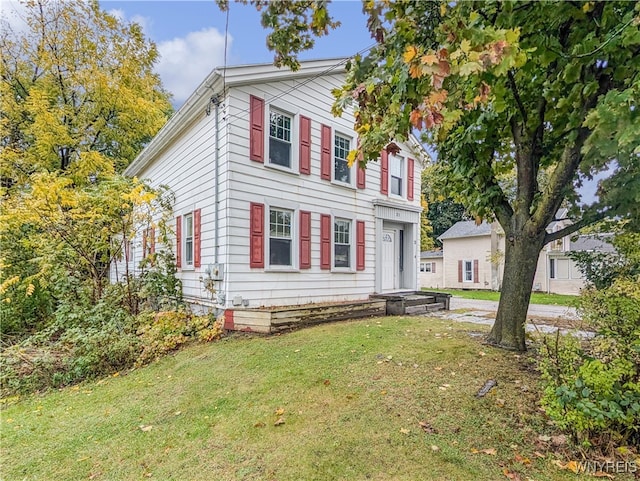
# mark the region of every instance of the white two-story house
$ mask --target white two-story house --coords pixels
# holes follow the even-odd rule
[[[417,290],[420,222],[420,169],[426,155],[417,142],[397,144],[401,150],[396,156],[383,151],[378,161],[369,162],[366,169],[348,165],[347,155],[357,144],[353,115],[346,113],[339,119],[331,115],[332,89],[340,87],[344,78],[344,58],[303,62],[296,72],[266,64],[219,68],[210,74],[127,169],[125,174],[151,180],[152,185],[168,184],[175,196],[174,248],[185,300],[191,304],[234,310],[367,299],[371,294]],[[130,260],[132,270],[139,264],[143,249],[136,248]],[[216,289],[213,296],[205,287],[206,280]]]

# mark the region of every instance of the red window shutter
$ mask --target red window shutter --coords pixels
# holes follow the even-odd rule
[[[357,168],[357,188],[361,189],[365,189],[366,187],[366,170],[359,166]]]
[[[356,234],[356,269],[360,271],[365,269],[365,221],[357,221]]]
[[[264,204],[252,203],[250,205],[250,268],[264,268]]]
[[[252,95],[250,97],[250,160],[260,162],[264,162],[264,100]]]
[[[194,267],[201,267],[201,209],[197,209],[193,211],[194,229]]]
[[[363,158],[362,153],[360,153],[357,158],[358,165],[357,168],[357,188],[360,189],[365,189],[366,187],[366,170],[360,167],[359,163]],[[358,139],[358,149],[360,146],[360,139]]]
[[[381,153],[381,173],[380,188],[380,192],[385,195],[388,195],[388,186],[389,182],[388,167],[388,155],[387,151],[383,149]]]
[[[300,269],[307,269],[311,268],[311,213],[306,211],[300,211]]]
[[[463,262],[464,261],[460,260],[458,262],[458,282],[463,282]]]
[[[300,150],[299,169],[301,174],[311,174],[311,121],[308,117],[300,116]]]
[[[324,180],[331,180],[331,137],[332,131],[331,127],[326,125],[321,125],[321,178]]]
[[[479,283],[479,268],[478,261],[477,259],[473,261],[473,275],[474,279],[473,282],[475,283]]]
[[[321,253],[320,259],[321,269],[330,269],[331,265],[331,216],[322,214],[321,217]]]
[[[411,201],[414,199],[414,166],[415,162],[413,158],[409,158],[407,163],[408,167],[407,184],[407,199]]]
[[[432,262],[432,273],[436,273],[436,263],[434,262]]]
[[[181,269],[182,251],[182,217],[177,215],[176,220],[176,267]]]
[[[152,227],[150,229],[150,254],[154,254],[155,252],[155,238],[156,236],[155,229],[156,228]]]
[[[148,228],[143,231],[142,240],[142,257],[145,258],[147,257],[147,245],[149,232]]]

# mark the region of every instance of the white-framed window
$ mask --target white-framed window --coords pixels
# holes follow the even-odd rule
[[[273,207],[269,207],[269,266],[286,267],[292,267],[294,254],[293,249],[293,225],[294,211]]]
[[[351,138],[336,132],[334,135],[334,148],[333,171],[333,179],[337,182],[351,185],[353,182],[353,166],[349,168],[347,157],[348,154],[351,149]]]
[[[292,147],[293,135],[293,126],[294,116],[273,107],[269,107],[269,146],[268,153],[269,163],[290,169],[293,168]]]
[[[334,218],[334,268],[352,268],[352,230],[352,219]]]
[[[183,216],[183,242],[184,262],[187,267],[192,267],[194,263],[194,230],[193,213],[188,213]]]
[[[405,169],[404,165],[405,163],[403,157],[395,155],[389,155],[389,185],[391,195],[402,196],[404,195],[404,175]]]
[[[469,260],[464,260],[463,263],[463,282],[473,282],[473,261]]]
[[[428,273],[432,272],[432,264],[431,262],[428,262],[424,263],[420,263],[420,272],[424,272]]]

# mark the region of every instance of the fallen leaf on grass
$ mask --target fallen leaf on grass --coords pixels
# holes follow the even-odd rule
[[[491,455],[495,455],[497,454],[497,450],[494,448],[489,448],[480,450],[473,448],[469,451],[473,454],[480,454],[478,453],[484,454]]]
[[[284,418],[280,417],[279,419],[274,422],[274,426],[279,426],[285,424],[285,422]]]
[[[255,429],[256,428],[262,428],[266,426],[267,425],[263,422],[261,421],[254,424]]]
[[[405,428],[401,428],[400,431],[401,433],[406,435],[410,433],[410,430]]]
[[[533,453],[536,457],[541,458],[545,458],[546,456],[542,453],[538,451],[534,451],[534,453]]]
[[[153,426],[151,425],[140,425],[139,427],[141,431],[146,432],[148,432],[152,430],[153,428]]]
[[[329,379],[325,379],[324,382],[323,382],[325,386],[327,386],[331,384],[331,381]]]
[[[515,460],[525,465],[531,465],[531,463],[532,463],[530,459],[526,457],[524,457],[516,453],[515,456]]]
[[[275,412],[276,415],[278,416],[282,416],[285,412],[286,411],[282,408],[278,408]]]
[[[509,469],[505,468],[503,470],[503,474],[509,479],[513,480],[514,481],[521,481],[521,477],[520,476],[517,472],[508,470]]]
[[[422,428],[424,432],[432,434],[437,434],[438,431],[429,424],[429,423],[425,421],[421,421],[417,424]]]
[[[605,477],[611,479],[615,479],[615,476],[605,472],[600,471],[590,474],[594,477],[602,478]]]
[[[430,447],[432,451],[436,452],[440,450],[440,448],[436,445],[431,445]]]

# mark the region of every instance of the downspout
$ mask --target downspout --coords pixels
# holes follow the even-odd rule
[[[220,139],[219,132],[219,115],[220,99],[218,95],[215,95],[211,100],[215,107],[214,124],[215,122],[215,150],[214,165],[215,187],[215,203],[214,220],[215,224],[214,243],[214,263],[219,265],[219,164],[220,154],[219,143]]]

